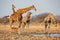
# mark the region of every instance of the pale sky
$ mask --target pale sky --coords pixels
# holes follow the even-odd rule
[[[60,15],[60,0],[0,0],[0,17],[6,16],[7,15],[11,15],[12,13],[11,5],[14,4],[16,8],[14,9],[17,10],[19,8],[25,8],[30,6],[33,5],[36,7],[37,11],[30,10],[32,11],[29,12],[32,12],[32,16],[37,15],[43,13],[49,13],[49,12],[54,14],[55,15]],[[24,15],[25,15],[25,14],[24,13]]]

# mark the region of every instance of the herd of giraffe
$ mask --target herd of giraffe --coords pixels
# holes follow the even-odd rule
[[[33,13],[27,11],[34,10],[36,11],[36,9],[34,5],[31,6],[26,8],[18,9],[16,12],[14,9],[15,7],[12,3],[12,8],[13,14],[11,14],[10,18],[9,22],[10,20],[10,27],[13,28],[12,25],[15,21],[16,22],[18,23],[18,27],[24,27],[21,25],[25,25],[29,24],[30,20],[30,15]],[[23,18],[22,19],[22,14],[26,13],[27,12],[28,12],[26,16]]]
[[[30,23],[30,16],[32,13],[27,11],[34,10],[36,11],[36,9],[34,5],[31,6],[26,8],[21,8],[21,9],[19,9],[16,11],[14,10],[15,6],[12,4],[12,11],[13,11],[13,14],[11,14],[11,16],[10,16],[10,27],[11,27],[11,30],[13,28],[12,25],[14,22],[17,22],[18,23],[18,28],[22,27],[23,29],[25,26],[29,28],[29,23]],[[54,20],[52,22],[54,21],[55,22],[57,21],[53,19],[52,17],[51,14],[48,15],[48,17],[45,18],[46,19],[47,18],[47,20],[44,23],[45,23],[45,30],[47,28],[47,22],[48,22],[49,25],[51,24],[51,20]],[[22,14],[23,14],[27,12],[27,15],[25,17],[22,17]],[[49,21],[47,21],[49,19]],[[57,24],[55,23],[55,24]],[[51,18],[52,18],[52,19]]]

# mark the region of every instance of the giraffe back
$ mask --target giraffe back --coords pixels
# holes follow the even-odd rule
[[[10,16],[10,20],[16,20],[20,18],[21,18],[22,15],[16,12]]]

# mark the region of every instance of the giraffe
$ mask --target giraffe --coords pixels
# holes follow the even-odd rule
[[[53,25],[57,26],[57,21],[55,19],[54,15],[50,13],[49,13],[45,19],[44,18],[45,27],[45,31],[46,33],[48,28],[49,29],[51,24],[55,24]],[[49,35],[50,37],[50,34]]]
[[[15,7],[13,3],[12,5],[12,10],[14,14],[15,12],[15,8],[14,10]]]
[[[10,26],[12,29],[12,25],[14,21],[17,21],[18,23],[18,27],[22,26],[21,25],[22,18],[22,14],[23,14],[29,11],[30,10],[35,10],[36,12],[36,9],[34,5],[31,6],[26,8],[23,8],[17,10],[17,11],[10,16]]]
[[[26,16],[22,19],[22,25],[21,25],[24,29],[25,25],[29,28],[30,18],[30,17],[32,13],[30,12],[28,12]]]
[[[53,14],[49,13],[45,19],[43,20],[47,21],[49,28],[51,24],[55,24],[56,22],[55,18]]]

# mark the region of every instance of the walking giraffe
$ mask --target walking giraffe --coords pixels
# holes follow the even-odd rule
[[[10,26],[12,29],[12,25],[14,21],[17,21],[18,23],[18,27],[22,26],[21,25],[22,18],[22,14],[23,14],[30,10],[35,10],[36,12],[36,9],[34,5],[31,6],[26,8],[20,9],[19,9],[14,13],[10,16]]]
[[[28,12],[26,16],[22,19],[22,25],[20,25],[24,28],[26,25],[29,29],[30,17],[32,13],[30,12]]]

